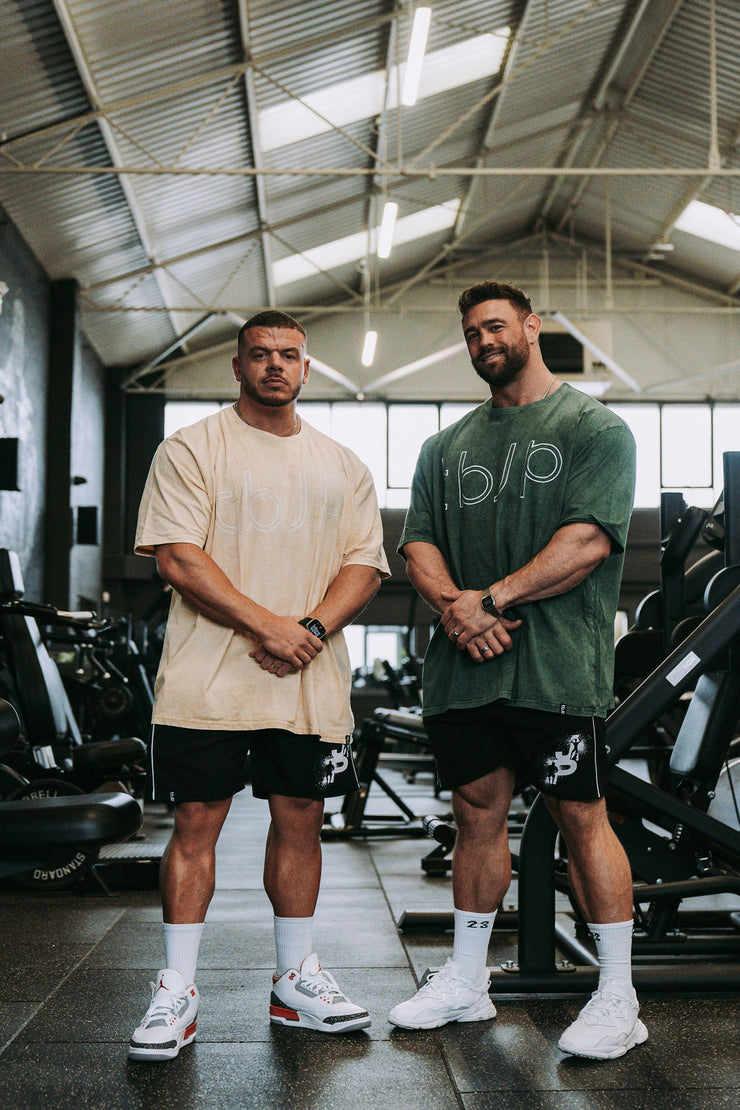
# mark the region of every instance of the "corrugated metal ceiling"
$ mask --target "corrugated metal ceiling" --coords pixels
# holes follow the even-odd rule
[[[430,53],[509,26],[512,39],[499,71],[423,99],[415,107],[384,111],[368,101],[364,117],[273,149],[260,150],[259,115],[287,101],[375,73],[403,58],[409,33],[409,3],[387,0],[195,0],[185,5],[156,0],[3,0],[4,30],[0,61],[0,200],[52,278],[75,277],[80,284],[85,330],[107,366],[144,367],[203,318],[213,318],[191,346],[219,341],[232,325],[234,316],[288,296],[293,307],[366,302],[368,280],[381,306],[385,290],[438,262],[445,265],[540,231],[565,232],[582,247],[603,246],[607,208],[615,257],[645,258],[693,196],[735,212],[740,209],[740,182],[728,176],[602,177],[603,169],[707,167],[713,118],[723,167],[737,165],[740,16],[734,0],[716,0],[716,103],[712,98],[709,21],[714,0],[431,0]],[[274,261],[367,230],[386,194],[399,202],[401,217],[457,198],[464,206],[454,227],[395,248],[391,258],[364,277],[359,260],[275,290],[271,270]],[[735,285],[740,257],[676,232],[671,255],[655,267],[693,278],[720,297]],[[503,176],[475,176],[486,171],[511,170]]]

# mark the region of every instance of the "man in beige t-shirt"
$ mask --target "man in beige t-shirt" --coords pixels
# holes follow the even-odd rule
[[[136,1060],[169,1060],[194,1039],[199,996],[193,982],[201,933],[215,883],[215,846],[234,794],[244,787],[246,756],[250,756],[253,794],[268,800],[271,817],[265,856],[264,885],[274,911],[277,960],[270,1003],[271,1022],[329,1032],[353,1031],[370,1025],[369,1014],[347,998],[313,952],[311,925],[320,882],[323,800],[357,786],[351,754],[350,667],[342,630],[364,608],[388,572],[375,493],[368,470],[354,454],[300,420],[295,401],[309,374],[305,330],[286,313],[270,310],[252,317],[241,329],[232,367],[241,390],[236,404],[166,439],[157,450],[142,498],[135,551],[156,557],[158,573],[174,588],[156,687],[150,760],[151,797],[175,803],[175,827],[163,859],[161,882],[166,958],[145,1017],[130,1039],[129,1057]]]

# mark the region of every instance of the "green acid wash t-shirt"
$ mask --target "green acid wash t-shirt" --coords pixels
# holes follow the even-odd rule
[[[598,523],[611,538],[613,552],[578,586],[559,596],[516,606],[524,624],[512,633],[513,649],[481,665],[456,648],[438,625],[424,660],[424,716],[501,701],[512,705],[559,713],[605,716],[613,704],[614,625],[635,480],[635,444],[629,429],[615,414],[564,382],[550,398],[518,407],[496,408],[489,401],[423,443],[412,485],[410,505],[399,547],[416,540],[432,544],[441,551],[458,588],[482,590],[524,565],[548,543],[558,528],[574,522]]]

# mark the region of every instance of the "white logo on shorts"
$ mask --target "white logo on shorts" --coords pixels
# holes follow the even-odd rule
[[[568,748],[560,749],[544,761],[544,780],[547,785],[555,785],[560,778],[569,776],[576,772],[581,757],[587,750],[586,738],[581,734],[574,734],[568,741]]]
[[[332,765],[331,770],[327,769],[327,777],[329,782],[333,782],[336,776],[345,771],[349,765],[349,760],[346,746],[340,750],[332,750],[329,757]]]

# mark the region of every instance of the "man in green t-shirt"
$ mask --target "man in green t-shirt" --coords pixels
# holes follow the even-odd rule
[[[540,323],[526,294],[514,287],[487,280],[462,292],[458,305],[471,363],[490,389],[491,399],[423,444],[412,485],[410,508],[399,547],[415,588],[441,616],[424,664],[424,721],[435,755],[441,784],[452,791],[457,834],[453,866],[455,924],[453,957],[409,1000],[394,1007],[389,1020],[404,1028],[433,1028],[451,1021],[485,1020],[496,1015],[488,993],[487,948],[494,917],[512,878],[506,822],[515,782],[526,776],[540,791],[567,844],[571,886],[595,939],[600,967],[598,990],[558,1042],[562,1051],[592,1058],[613,1059],[647,1038],[631,979],[632,885],[629,863],[607,819],[603,792],[606,774],[604,719],[612,704],[614,622],[634,487],[636,446],[626,425],[602,405],[555,378],[543,360],[539,344]]]

